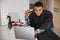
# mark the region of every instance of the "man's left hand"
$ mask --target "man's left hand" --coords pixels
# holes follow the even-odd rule
[[[39,33],[36,29],[34,32],[34,36],[35,35]]]

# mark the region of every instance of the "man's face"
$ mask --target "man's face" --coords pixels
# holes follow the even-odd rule
[[[41,6],[39,7],[34,7],[35,14],[38,16],[40,16],[43,10],[43,7]]]

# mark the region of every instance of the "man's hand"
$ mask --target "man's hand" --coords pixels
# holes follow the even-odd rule
[[[36,29],[34,32],[34,36],[35,35],[39,33]]]
[[[25,16],[29,16],[30,15],[30,11],[28,10],[26,11],[25,12]]]

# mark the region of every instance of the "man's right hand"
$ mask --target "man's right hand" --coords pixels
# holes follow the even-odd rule
[[[26,11],[25,12],[25,16],[29,16],[30,15],[30,11],[28,10]]]

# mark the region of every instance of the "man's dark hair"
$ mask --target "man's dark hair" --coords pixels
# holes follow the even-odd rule
[[[37,2],[34,4],[34,8],[36,6],[37,7],[41,7],[39,6],[43,7],[43,3],[41,2]]]

